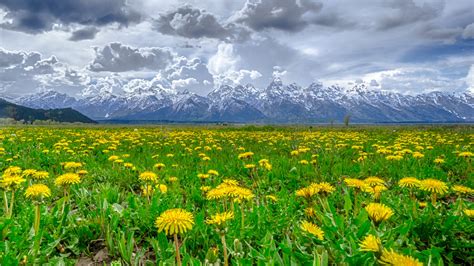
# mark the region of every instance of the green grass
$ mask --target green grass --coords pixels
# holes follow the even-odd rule
[[[473,188],[472,158],[458,157],[459,152],[473,152],[474,134],[472,127],[360,127],[340,128],[318,127],[219,127],[215,126],[123,127],[71,127],[15,127],[0,130],[0,172],[12,166],[49,172],[50,177],[43,182],[53,193],[41,206],[41,223],[39,233],[33,231],[34,203],[23,195],[31,180],[27,179],[17,190],[12,218],[7,218],[3,207],[0,213],[0,265],[32,264],[73,265],[78,261],[138,265],[172,264],[176,262],[173,240],[155,228],[154,221],[165,209],[182,208],[194,214],[195,224],[191,230],[180,236],[183,264],[198,265],[223,260],[222,243],[214,227],[204,222],[211,215],[225,210],[223,201],[207,200],[201,186],[217,187],[224,179],[236,179],[242,187],[251,189],[255,196],[252,200],[234,204],[235,218],[227,225],[226,238],[232,265],[324,265],[328,264],[371,265],[377,262],[377,254],[359,251],[359,242],[369,233],[379,236],[384,248],[414,257],[424,264],[473,264],[474,231],[473,222],[462,210],[474,208],[472,193],[460,196],[451,189],[454,184]],[[394,215],[378,227],[371,223],[363,207],[374,200],[371,194],[359,192],[355,201],[354,189],[346,186],[342,180],[347,177],[364,179],[369,176],[377,176],[383,179],[388,190],[381,193],[381,202],[393,209]],[[410,199],[409,191],[398,186],[398,180],[410,176],[420,179],[435,178],[447,183],[450,189],[431,206],[429,192],[415,189],[416,202]],[[81,183],[72,186],[69,202],[62,213],[63,190],[53,184],[56,177],[67,172],[60,164],[68,161],[81,162],[88,173],[82,177]],[[158,183],[168,186],[166,194],[156,190],[149,202],[142,194],[139,173],[152,170],[159,175]],[[337,189],[326,198],[319,194],[309,201],[296,196],[295,191],[310,184],[327,181]],[[387,154],[378,153],[383,147],[393,152],[404,149],[421,152],[425,157],[418,159],[406,153],[400,161],[386,160]],[[325,233],[323,242],[302,231],[299,225],[306,219],[319,226]],[[108,160],[114,154],[137,169],[130,169]],[[217,170],[220,175],[201,180],[196,176],[211,169]],[[268,159],[272,166],[270,171],[258,166],[259,159]],[[255,153],[251,159],[239,160],[238,155],[246,151]],[[258,165],[253,175],[243,166],[250,163]],[[308,207],[314,208],[316,215],[309,218],[303,210]],[[310,149],[293,157],[290,152],[302,147]],[[158,162],[167,166],[159,171],[152,167]],[[314,160],[315,164],[301,165],[300,160]],[[444,164],[434,164],[435,158],[444,158]],[[267,199],[267,195],[276,195],[277,202]],[[427,202],[426,208],[420,208],[418,202]],[[362,152],[366,153],[366,160],[359,161]],[[242,228],[241,209],[246,219]],[[170,182],[168,177],[177,177],[177,182]],[[203,162],[202,153],[211,158]]]

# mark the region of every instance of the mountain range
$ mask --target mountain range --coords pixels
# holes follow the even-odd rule
[[[160,120],[196,122],[201,121],[282,123],[302,123],[342,121],[348,114],[353,122],[451,122],[474,121],[474,94],[468,91],[464,93],[451,93],[433,92],[415,95],[408,95],[376,89],[364,83],[355,84],[348,88],[336,85],[324,86],[317,81],[304,88],[294,83],[286,85],[277,77],[266,88],[257,88],[250,84],[234,86],[222,85],[204,97],[187,91],[179,92],[171,88],[150,85],[126,92],[116,93],[106,91],[77,98],[51,90],[23,96],[15,99],[16,103],[33,108],[72,108],[96,120]]]

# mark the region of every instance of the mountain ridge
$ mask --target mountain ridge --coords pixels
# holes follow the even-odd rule
[[[325,87],[321,82],[315,82],[306,87],[293,83],[286,85],[277,77],[267,87],[257,88],[250,84],[233,86],[223,85],[203,96],[187,91],[180,92],[159,84],[140,85],[137,89],[127,84],[127,90],[123,93],[99,93],[77,98],[53,91],[46,91],[17,98],[16,102],[25,106],[46,109],[50,108],[71,107],[97,120],[111,119],[124,120],[150,120],[195,121],[250,122],[295,123],[341,121],[347,116],[351,116],[351,122],[387,122],[432,121],[442,122],[457,121],[474,121],[474,98],[471,91],[459,94],[435,92],[412,95],[406,95],[372,88],[365,83],[357,84],[349,88],[333,85]]]

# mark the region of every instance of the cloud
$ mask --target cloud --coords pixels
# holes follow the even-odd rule
[[[385,30],[394,28],[409,24],[420,21],[427,21],[435,18],[440,15],[443,10],[444,6],[442,1],[425,2],[421,5],[417,5],[413,0],[391,0],[389,1],[384,1],[384,3],[388,8],[385,9],[384,15],[378,18],[376,28],[380,30]]]
[[[371,85],[369,86],[377,87],[381,85],[376,81],[377,80],[372,79],[369,84]]]
[[[222,43],[218,45],[218,49],[216,53],[209,59],[208,66],[209,71],[213,76],[215,85],[220,86],[225,84],[230,85],[236,85],[249,82],[257,79],[263,76],[261,73],[255,70],[251,70],[240,68],[239,66],[241,58],[235,54],[233,45],[228,43]]]
[[[47,31],[51,31],[56,25],[69,26],[75,24],[90,26],[101,26],[114,23],[124,26],[141,21],[141,14],[128,5],[126,0],[44,0],[40,1],[20,0],[5,0],[0,3],[0,7],[6,11],[5,20],[0,26],[7,29],[35,34]]]
[[[83,28],[72,32],[72,36],[68,39],[72,41],[77,41],[94,39],[96,35],[99,31],[99,29],[95,27],[91,26]]]
[[[124,82],[120,77],[114,76],[108,76],[106,77],[102,77],[95,80],[94,80],[83,89],[80,94],[84,97],[88,97],[97,95],[101,95],[113,93],[121,93]]]
[[[306,27],[309,23],[305,17],[306,14],[318,12],[321,8],[322,4],[307,0],[260,0],[256,2],[248,0],[241,10],[235,14],[233,20],[236,22],[242,23],[257,31],[260,31],[266,29],[276,29],[291,32],[299,31]]]
[[[288,73],[288,72],[281,67],[279,66],[274,66],[273,69],[272,77],[275,79],[280,79]]]
[[[213,75],[209,71],[206,63],[201,60],[202,59],[196,58],[189,59],[182,56],[175,59],[175,63],[168,68],[165,73],[167,79],[171,81],[174,88],[179,89],[183,88],[189,91],[197,93],[204,93],[212,88],[213,84]]]
[[[95,59],[89,64],[88,69],[97,72],[101,71],[120,72],[146,69],[155,70],[165,69],[171,62],[176,55],[168,48],[161,48],[157,47],[149,48],[135,48],[119,43],[110,43],[102,48],[96,47],[94,48],[95,52]]]
[[[242,39],[247,37],[248,33],[242,28],[231,23],[224,25],[221,24],[213,14],[209,13],[202,9],[193,8],[191,5],[186,5],[160,15],[157,19],[154,20],[154,29],[164,34],[178,36],[195,39],[198,38],[210,38],[223,40],[228,39]]]
[[[448,87],[451,92],[458,91],[464,91],[466,87],[464,83],[469,82],[462,79],[455,79],[451,78],[438,69],[426,67],[406,67],[402,68],[398,68],[390,70],[371,73],[364,76],[364,80],[373,80],[380,84],[381,89],[394,91],[409,94],[423,93],[435,91],[445,91]]]
[[[25,60],[25,56],[27,56],[27,54],[23,53],[13,52],[5,50],[1,48],[0,49],[0,67],[4,68],[7,67],[20,64]]]
[[[56,57],[52,56],[48,58],[43,58],[41,54],[36,52],[10,51],[0,48],[0,92],[9,95],[14,95],[18,96],[26,93],[30,93],[36,90],[41,90],[47,88],[52,88],[62,92],[67,92],[72,93],[77,92],[82,85],[88,82],[88,77],[64,64],[60,63]]]
[[[186,79],[181,79],[173,80],[172,83],[172,88],[175,89],[187,88],[193,85],[196,85],[200,83],[195,79],[193,78],[188,78]]]
[[[474,63],[470,68],[468,73],[465,79],[466,85],[467,83],[468,91],[473,94],[474,94]]]
[[[474,39],[474,23],[467,25],[464,29],[462,33],[462,37],[465,39]]]

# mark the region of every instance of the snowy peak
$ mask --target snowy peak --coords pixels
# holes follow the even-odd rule
[[[28,107],[32,108],[41,109],[53,109],[64,108],[74,106],[77,102],[76,98],[67,95],[53,90],[49,90],[45,91],[42,91],[35,94],[31,94],[23,96],[19,98],[15,99],[15,103]]]
[[[335,120],[340,121],[347,115],[351,116],[352,121],[365,122],[436,121],[474,121],[474,99],[472,93],[450,94],[434,92],[412,96],[380,90],[373,86],[360,82],[349,87],[345,87],[337,85],[325,86],[320,82],[315,82],[304,88],[295,83],[285,85],[280,78],[275,78],[267,87],[257,88],[250,84],[234,86],[223,85],[210,92],[207,96],[202,96],[186,91],[179,92],[157,77],[150,81],[132,80],[120,87],[118,81],[111,79],[105,79],[86,89],[89,93],[87,97],[79,99],[53,91],[45,91],[21,97],[16,100],[20,104],[36,108],[58,108],[71,107],[95,119],[139,119],[160,120],[195,121],[277,122],[288,123],[324,122]],[[114,89],[109,89],[105,84],[109,84]]]

